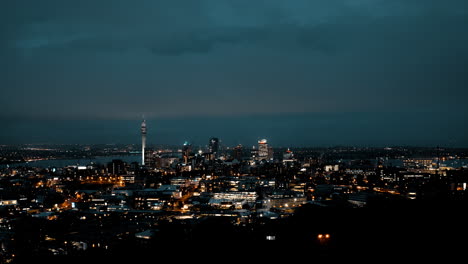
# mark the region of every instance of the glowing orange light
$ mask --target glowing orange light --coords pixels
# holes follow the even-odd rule
[[[323,237],[322,233],[321,235],[320,233],[318,236],[319,239],[322,239]]]

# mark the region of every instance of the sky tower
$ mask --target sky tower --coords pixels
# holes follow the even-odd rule
[[[147,131],[146,126],[146,122],[144,119],[141,125],[141,129],[142,143],[142,163],[141,163],[144,167],[145,163],[145,155],[146,139],[146,135]]]

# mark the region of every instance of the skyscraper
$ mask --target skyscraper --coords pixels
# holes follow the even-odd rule
[[[268,144],[266,139],[262,139],[258,141],[258,158],[259,160],[268,159]]]
[[[214,138],[210,138],[209,145],[209,152],[213,153],[215,157],[219,151],[219,140],[220,139],[212,137]]]
[[[294,156],[293,152],[288,148],[283,154],[283,160],[292,160]]]
[[[268,143],[266,139],[262,139],[258,141],[258,154],[257,159],[260,160],[272,160],[273,158],[273,149],[272,147],[268,145]]]
[[[123,161],[119,159],[113,159],[112,162],[108,163],[108,172],[112,174],[113,175],[121,175],[126,173],[126,163]]]
[[[146,135],[147,131],[146,126],[146,122],[144,119],[141,125],[141,129],[142,143],[142,164],[144,167],[145,163],[145,157],[146,139]]]
[[[188,164],[188,160],[192,152],[192,146],[193,145],[189,144],[186,140],[184,144],[183,143],[182,153],[184,161],[184,163]]]
[[[241,161],[243,157],[243,146],[240,144],[234,148],[233,151],[233,158],[239,160],[237,161]]]
[[[283,154],[283,162],[284,164],[289,163],[291,163],[295,161],[293,152],[288,148]]]
[[[144,164],[146,167],[153,168],[155,167],[155,161],[158,155],[158,153],[152,149],[150,148],[146,148],[145,150],[145,154],[144,158],[145,160]]]

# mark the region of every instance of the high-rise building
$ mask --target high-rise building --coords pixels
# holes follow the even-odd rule
[[[156,164],[156,158],[158,155],[158,153],[154,150],[150,148],[146,148],[145,151],[145,155],[144,159],[145,159],[144,165],[147,167],[152,168],[154,168]]]
[[[113,162],[108,163],[108,172],[113,175],[121,175],[126,173],[126,163],[123,161],[119,159],[115,159],[111,161]]]
[[[267,160],[269,155],[269,151],[268,144],[266,139],[262,139],[258,141],[258,159],[261,160]]]
[[[240,144],[234,148],[233,151],[233,158],[239,160],[237,161],[241,161],[243,157],[243,146]]]
[[[213,153],[215,157],[219,151],[219,139],[214,137],[212,138],[210,138],[209,145],[209,152]]]
[[[283,154],[283,160],[292,160],[294,156],[292,151],[288,148]]]
[[[288,148],[283,154],[283,163],[288,163],[288,162],[290,163],[295,161],[293,152]]]
[[[146,122],[144,119],[141,125],[141,129],[142,143],[142,152],[141,150],[142,156],[142,164],[144,167],[145,163],[145,157],[146,139],[146,132],[147,134]]]
[[[268,149],[267,160],[273,160],[273,154],[274,156],[273,147],[269,146]]]
[[[190,144],[186,141],[183,146],[182,150],[182,154],[184,161],[184,163],[188,164],[188,160],[192,152],[192,145]]]
[[[252,159],[254,160],[258,160],[258,148],[257,150],[255,146],[256,145],[252,146],[252,148],[250,152],[251,154]]]
[[[262,139],[258,141],[258,149],[256,153],[256,155],[254,155],[254,159],[259,160],[272,160],[273,158],[273,149],[272,147],[268,145],[268,143],[266,139]]]

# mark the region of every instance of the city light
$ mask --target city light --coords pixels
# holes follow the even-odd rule
[[[317,237],[319,240],[319,241],[323,242],[324,241],[330,239],[330,234],[326,233],[328,234],[318,234]]]
[[[260,233],[264,241],[276,241],[280,236],[287,245],[301,240],[303,232],[288,233],[288,230],[309,230],[311,222],[307,215],[314,216],[313,228],[340,228],[311,235],[311,246],[323,250],[348,246],[333,238],[335,233],[344,232],[343,238],[356,236],[369,245],[375,238],[365,228],[366,212],[357,208],[368,208],[369,212],[382,201],[406,201],[430,197],[432,189],[424,190],[424,185],[437,182],[455,197],[463,197],[467,179],[459,176],[463,169],[449,171],[435,181],[433,172],[412,172],[410,167],[392,168],[391,173],[385,173],[386,167],[369,167],[330,160],[320,163],[301,156],[301,150],[280,149],[278,157],[286,157],[289,161],[258,159],[263,155],[270,155],[271,147],[264,141],[246,157],[240,155],[242,162],[234,162],[226,148],[221,148],[210,138],[211,147],[220,156],[214,157],[208,149],[204,150],[205,156],[197,156],[198,149],[184,156],[174,151],[157,152],[154,162],[147,156],[148,163],[144,166],[114,158],[104,164],[58,167],[56,171],[32,168],[0,169],[3,176],[0,205],[4,210],[4,215],[0,220],[0,229],[7,231],[6,242],[9,234],[18,231],[13,223],[27,216],[36,221],[48,221],[49,225],[41,225],[43,235],[38,242],[41,248],[54,255],[83,254],[89,250],[115,250],[115,246],[132,240],[143,248],[152,246],[151,240],[160,241],[180,227],[178,235],[182,241],[201,241],[210,235],[221,241],[236,239],[242,243],[256,239]],[[346,212],[358,218],[352,225],[342,226],[346,221],[342,216],[343,209],[358,210]],[[89,234],[88,228],[95,228],[108,234],[105,243],[98,237]],[[71,231],[63,235],[53,228],[68,226]],[[171,153],[165,162],[161,162],[163,153]],[[4,190],[15,190],[19,195],[14,195]],[[403,228],[400,234],[409,233],[408,228]],[[333,149],[326,153],[331,156],[337,151]],[[75,236],[87,242],[73,240]],[[259,156],[259,150],[266,152]],[[65,244],[62,235],[69,242]]]

